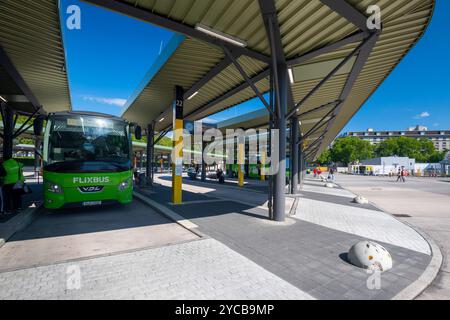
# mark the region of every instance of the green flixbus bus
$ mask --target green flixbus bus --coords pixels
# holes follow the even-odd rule
[[[118,203],[125,204],[132,202],[133,183],[132,142],[130,128],[131,124],[121,118],[104,114],[87,112],[61,112],[48,114],[45,128],[42,154],[43,162],[44,198],[44,208],[55,209],[70,207],[89,206]]]

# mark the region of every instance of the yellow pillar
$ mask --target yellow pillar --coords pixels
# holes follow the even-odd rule
[[[266,153],[264,150],[261,154],[261,166],[260,170],[261,174],[260,176],[260,180],[263,181],[265,180],[265,167],[266,157]]]
[[[184,99],[183,97],[184,93],[182,88],[176,85],[175,90],[175,100],[173,108],[173,147],[172,170],[172,204],[182,204],[182,179],[183,141],[183,111]]]
[[[244,150],[245,144],[241,142],[239,142],[238,145],[238,185],[242,187],[244,186],[244,172],[245,154],[245,148]]]

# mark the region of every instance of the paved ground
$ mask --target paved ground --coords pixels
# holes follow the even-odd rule
[[[91,208],[85,208],[51,212],[46,211],[24,231],[18,233],[0,249],[0,271],[42,265],[47,265],[69,260],[77,259],[123,251],[164,245],[197,239],[197,236],[159,214],[152,209],[138,201],[128,206],[119,206],[101,207],[97,209]]]
[[[300,215],[289,219],[282,224],[267,220],[266,195],[259,190],[265,186],[260,183],[244,188],[185,180],[183,196],[184,204],[179,207],[171,204],[167,177],[157,176],[161,185],[145,191],[148,197],[196,224],[200,232],[210,237],[202,238],[165,218],[142,203],[136,201],[129,207],[106,207],[95,210],[79,209],[53,213],[47,212],[26,229],[16,235],[0,249],[0,299],[93,299],[118,299],[133,298],[168,299],[390,299],[418,278],[430,261],[430,256],[413,247],[381,242],[394,256],[394,268],[381,276],[381,289],[371,291],[367,285],[370,274],[346,262],[346,253],[351,245],[367,236],[357,229],[340,230],[337,226],[323,223],[334,219],[310,222]],[[342,189],[327,190],[318,180],[305,183],[304,201],[317,201],[321,206],[324,200],[331,202],[335,212],[340,212],[382,214],[371,206],[358,206],[349,202],[351,193]],[[339,220],[346,216],[341,214],[333,218]],[[344,219],[350,226],[353,219]],[[288,198],[288,203],[293,203],[295,198]],[[330,211],[324,206],[324,212]],[[398,231],[394,227],[390,232]]]
[[[219,184],[213,180],[209,180],[206,182],[202,182],[198,179],[193,181],[185,177],[183,181],[185,187],[183,194],[183,203],[187,203],[200,200],[205,201],[211,198],[227,200],[240,203],[254,207],[267,208],[267,181],[263,182],[256,180],[251,180],[247,182],[244,188],[238,186],[232,182],[225,184]],[[156,182],[162,186],[167,187],[171,187],[171,177],[167,175],[159,175],[156,176]],[[287,215],[289,213],[294,202],[293,198],[287,198],[285,210]],[[170,202],[170,193],[164,192],[160,195],[160,199],[165,202]],[[227,178],[228,180],[233,181],[233,179]]]
[[[213,239],[206,239],[151,249],[113,255],[29,269],[24,269],[12,272],[0,273],[0,299],[311,299],[311,297],[252,262]]]
[[[170,205],[170,188],[163,176],[157,176],[157,181],[163,184],[154,188],[152,193],[147,193],[149,197],[197,225],[200,231],[219,241],[305,292],[318,299],[390,299],[420,276],[430,260],[430,255],[391,244],[381,242],[394,256],[394,268],[382,274],[382,283],[380,291],[367,289],[367,280],[369,276],[366,272],[347,263],[346,254],[351,245],[365,238],[357,234],[353,234],[299,219],[288,218],[285,224],[274,223],[267,219],[267,212],[258,200],[259,193],[241,187],[237,193],[232,188],[233,194],[247,200],[237,202],[224,198],[216,198],[223,201],[210,202],[214,195],[222,195],[224,186],[218,185],[204,184],[205,192],[202,199],[198,198],[201,194],[193,192],[199,191],[199,182],[185,181],[183,196],[186,202],[180,206]],[[328,190],[327,194],[336,197],[337,192],[345,193],[350,200],[350,192],[340,189]],[[357,210],[368,211],[363,205]],[[355,209],[355,206],[349,206],[342,209]],[[313,186],[318,184],[313,180],[309,185]],[[316,193],[315,197],[320,197],[323,193]],[[393,227],[390,232],[397,232]],[[195,194],[196,200],[191,200]]]
[[[399,217],[399,219],[418,227],[426,232],[438,243],[444,256],[444,260],[439,274],[434,283],[418,299],[450,299],[450,267],[449,263],[450,247],[450,179],[416,178],[412,177],[408,178],[406,183],[395,183],[396,178],[380,177],[367,177],[343,175],[336,175],[337,182],[356,193],[360,194],[364,196],[387,211],[399,215],[408,215],[411,217]]]
[[[341,203],[336,203],[329,199],[326,202],[322,200],[313,200],[305,198],[300,198],[296,216],[300,219],[329,228],[349,233],[358,235],[362,237],[391,244],[430,255],[431,253],[428,243],[417,232],[396,219],[390,215],[382,212],[359,207],[346,205]]]
[[[275,299],[313,299],[309,295],[217,241],[212,239],[202,238],[173,222],[139,201],[134,201],[132,205],[53,211],[46,211],[26,229],[18,233],[0,249],[0,299]],[[201,195],[192,194],[192,199],[203,199]]]

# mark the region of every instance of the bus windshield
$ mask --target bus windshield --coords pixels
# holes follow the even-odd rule
[[[60,166],[64,163],[81,164],[85,165],[86,162],[92,162],[111,163],[121,166],[130,167],[130,143],[129,126],[127,122],[118,120],[93,116],[77,115],[72,115],[68,116],[58,116],[50,117],[47,126],[45,141],[46,148],[44,158],[46,165],[56,167]]]

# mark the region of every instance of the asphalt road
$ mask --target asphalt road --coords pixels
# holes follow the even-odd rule
[[[367,198],[378,206],[410,224],[419,228],[429,234],[441,248],[444,258],[440,272],[434,283],[420,295],[417,299],[450,299],[450,267],[449,263],[450,247],[450,178],[422,178],[408,177],[406,183],[396,182],[396,178],[343,175],[336,175],[336,182],[351,191]]]

